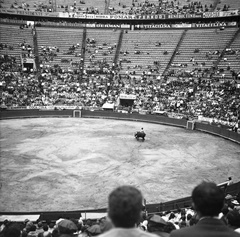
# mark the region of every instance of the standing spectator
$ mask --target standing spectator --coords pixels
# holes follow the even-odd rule
[[[232,184],[233,184],[233,182],[232,177],[229,177],[228,180],[228,185],[227,183],[228,186]]]
[[[171,232],[170,237],[188,237],[192,236],[197,237],[216,237],[214,236],[221,237],[240,237],[240,235],[232,230],[227,226],[220,220],[219,220],[218,216],[224,204],[224,193],[215,183],[209,182],[203,182],[197,186],[193,190],[192,195],[193,205],[196,211],[198,216],[198,220],[197,224],[190,227],[182,228],[182,229]]]
[[[137,223],[139,223],[141,217],[142,205],[143,198],[141,192],[133,186],[120,186],[111,192],[108,199],[108,214],[114,226],[113,228],[105,233],[100,235],[100,237],[121,237],[125,236],[138,237],[136,236],[143,237],[155,237],[157,236],[152,234],[144,231],[136,227]]]

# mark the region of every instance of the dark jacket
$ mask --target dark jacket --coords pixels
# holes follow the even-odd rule
[[[187,227],[179,230],[175,230],[171,232],[170,237],[240,237],[240,234],[234,231],[224,224],[221,220],[212,218],[206,218],[201,220],[200,220],[197,224],[190,227]]]

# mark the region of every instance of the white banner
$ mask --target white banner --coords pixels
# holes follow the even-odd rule
[[[136,99],[136,95],[130,95],[124,94],[120,94],[120,97],[118,98],[122,99],[135,100]]]

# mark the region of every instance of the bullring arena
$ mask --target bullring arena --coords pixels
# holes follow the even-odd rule
[[[239,169],[240,165],[239,157],[240,153],[239,145],[219,137],[196,131],[188,130],[182,128],[150,123],[96,118],[48,118],[34,118],[2,120],[0,124],[1,128],[1,186],[0,199],[2,212],[67,211],[86,209],[95,209],[107,207],[107,196],[112,189],[120,185],[129,184],[136,186],[142,191],[148,204],[168,201],[190,195],[192,188],[203,180],[213,181],[217,183],[224,182],[230,175],[235,181],[240,179]],[[134,137],[134,132],[138,130],[143,127],[147,135],[145,141],[137,141]]]

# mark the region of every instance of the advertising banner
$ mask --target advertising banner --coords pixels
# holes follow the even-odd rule
[[[87,19],[107,19],[118,20],[125,19],[129,20],[134,19],[144,19],[148,20],[161,19],[177,19],[198,18],[209,18],[226,17],[238,15],[240,14],[238,10],[223,11],[215,12],[217,11],[212,12],[196,13],[191,14],[187,13],[183,14],[165,14],[133,15],[121,14],[109,15],[85,14],[78,12],[50,12],[32,11],[28,11],[17,9],[0,9],[0,13],[12,14],[25,15],[35,16],[50,17],[72,18]]]
[[[189,24],[183,23],[181,24],[172,24],[172,28],[191,28],[192,26],[192,24]]]
[[[204,12],[203,14],[203,18],[214,18],[219,17],[220,13],[221,12]]]
[[[136,95],[120,94],[119,98],[122,99],[131,100],[135,100],[136,99]]]
[[[140,25],[135,25],[135,28],[138,29],[143,29],[147,28],[151,29],[166,28],[171,28],[171,24],[144,24]]]
[[[227,26],[227,23],[225,22],[215,22],[213,23],[196,23],[194,24],[196,28],[197,27],[201,28],[208,27],[222,27],[223,25],[223,27]]]
[[[232,10],[230,11],[225,11],[219,12],[219,16],[222,17],[226,17],[231,16],[238,15],[238,10]]]

